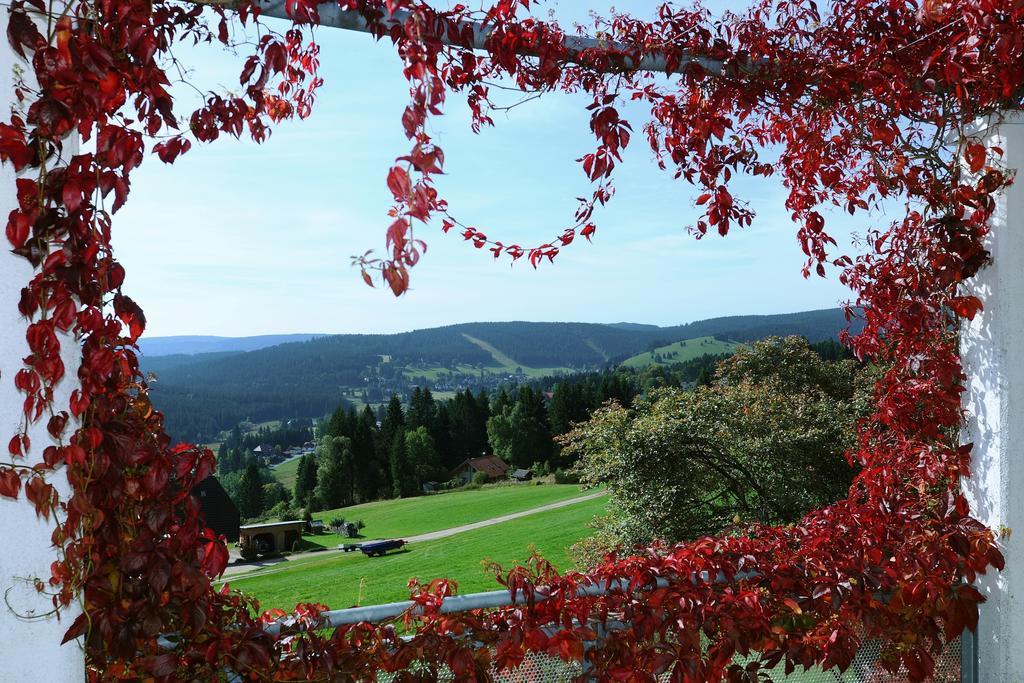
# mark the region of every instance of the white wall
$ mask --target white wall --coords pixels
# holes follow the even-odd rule
[[[49,596],[41,595],[25,580],[36,576],[45,580],[50,576],[50,564],[56,557],[50,539],[53,525],[51,521],[37,519],[34,508],[23,496],[16,501],[0,497],[0,680],[24,683],[35,681],[84,681],[84,657],[77,641],[60,647],[64,632],[78,614],[77,605],[65,611],[60,621],[53,617],[25,618],[31,615],[43,615],[53,609]],[[31,277],[31,268],[25,260],[10,253],[6,237],[0,236],[0,424],[0,458],[7,459],[6,444],[19,425],[23,397],[14,387],[14,377],[28,351],[24,333],[26,321],[20,317],[17,307],[21,289]],[[7,120],[13,99],[13,68],[17,59],[5,38],[0,41],[0,118]],[[67,376],[56,391],[56,405],[66,407],[70,393],[76,384],[79,353],[75,339],[64,337],[62,343]],[[16,205],[13,168],[5,164],[0,169],[0,223],[6,225],[7,216]],[[32,447],[27,463],[40,462],[42,449],[51,442],[43,422],[31,431]],[[51,475],[51,481],[63,495],[68,491],[67,479],[61,470]],[[0,15],[5,28],[8,14],[5,9]]]
[[[963,407],[970,413],[961,440],[975,443],[971,476],[962,485],[975,517],[997,531],[1006,561],[1005,571],[984,576],[977,585],[989,601],[982,605],[977,640],[978,682],[1024,680],[1024,411],[1024,217],[1024,172],[1000,199],[988,245],[994,260],[970,282],[970,289],[983,300],[986,309],[962,328],[961,350],[968,381]],[[1024,168],[1024,119],[1018,113],[1001,124],[984,128],[978,135],[1005,151],[1004,161],[1009,168]]]

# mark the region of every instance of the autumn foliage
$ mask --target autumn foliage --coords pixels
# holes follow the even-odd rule
[[[876,388],[877,406],[849,457],[862,467],[847,498],[786,527],[752,526],[745,533],[641,551],[608,561],[587,575],[557,576],[541,562],[501,577],[514,590],[543,589],[552,599],[490,614],[441,615],[438,601],[455,588],[442,580],[413,588],[423,615],[407,617],[415,638],[401,641],[393,625],[360,625],[319,633],[320,606],[299,606],[281,635],[268,635],[252,601],[211,586],[228,559],[224,545],[203,527],[187,490],[214,468],[209,450],[171,444],[148,400],[135,351],[146,317],[122,289],[125,274],[111,250],[112,216],[128,198],[131,174],[151,153],[169,164],[193,145],[227,135],[265,139],[273,122],[307,115],[320,82],[316,44],[307,35],[319,12],[313,0],[288,0],[294,24],[282,34],[264,30],[242,62],[238,94],[209,94],[202,108],[179,113],[168,90],[174,47],[184,41],[230,42],[237,25],[259,21],[257,6],[241,3],[236,13],[161,0],[13,0],[8,18],[8,42],[28,61],[16,111],[0,128],[0,158],[18,170],[18,206],[7,219],[6,240],[35,270],[19,301],[31,353],[13,380],[24,396],[24,426],[9,442],[9,461],[0,467],[0,495],[24,496],[55,523],[54,542],[63,552],[50,580],[58,607],[80,598],[85,611],[67,633],[84,639],[92,679],[205,680],[231,669],[253,679],[344,680],[404,669],[412,660],[451,667],[459,680],[484,679],[489,665],[514,666],[528,649],[580,660],[593,622],[622,616],[632,624],[584,655],[601,680],[647,680],[669,670],[676,681],[753,680],[760,665],[847,667],[865,636],[883,639],[883,667],[924,681],[942,644],[977,622],[976,574],[1003,566],[991,532],[971,517],[957,480],[968,475],[972,448],[956,443],[963,375],[957,354],[956,323],[977,313],[981,303],[960,288],[989,258],[983,246],[996,193],[1010,181],[995,149],[969,137],[973,121],[1016,106],[1024,79],[1024,5],[1014,0],[834,0],[821,12],[812,0],[754,0],[748,11],[716,20],[701,10],[660,7],[652,20],[617,14],[594,22],[607,41],[579,52],[558,25],[529,17],[530,0],[498,0],[487,10],[436,11],[420,0],[338,0],[362,15],[402,58],[411,100],[398,118],[411,144],[383,179],[393,194],[384,256],[360,258],[368,283],[378,274],[396,295],[407,291],[411,269],[426,250],[421,231],[431,222],[500,257],[546,262],[576,239],[595,235],[595,210],[611,199],[623,148],[641,137],[666,171],[691,184],[702,215],[693,227],[696,236],[748,226],[754,215],[729,186],[738,173],[780,178],[810,274],[835,265],[856,292],[866,326],[851,348],[892,367]],[[596,146],[578,161],[592,190],[549,243],[528,247],[499,240],[455,216],[433,183],[445,162],[427,127],[452,92],[467,96],[474,130],[492,124],[491,82],[503,80],[526,93],[584,93]],[[899,219],[870,232],[867,254],[856,259],[835,252],[824,207],[864,213],[882,203],[905,207]],[[80,388],[67,406],[54,403],[53,387],[63,379],[62,332],[81,342]],[[605,597],[577,597],[574,588],[614,578],[630,585]],[[43,420],[59,445],[33,449],[26,426]],[[47,479],[58,466],[66,468],[73,494],[62,501]],[[621,102],[632,100],[650,109],[637,127],[621,117]],[[470,21],[484,21],[489,32],[484,52],[471,51]],[[661,59],[669,76],[634,69],[645,58]],[[732,664],[734,653],[760,653],[748,667]],[[85,142],[80,153],[68,142],[75,133]],[[158,634],[173,635],[170,649],[158,644]]]

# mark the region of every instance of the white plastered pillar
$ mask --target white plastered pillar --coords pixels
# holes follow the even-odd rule
[[[1000,195],[988,243],[993,262],[982,269],[967,286],[984,304],[984,310],[961,328],[961,353],[968,380],[963,404],[968,414],[961,440],[974,444],[972,476],[962,484],[974,516],[996,531],[1006,562],[1005,570],[981,577],[977,585],[988,601],[981,606],[978,633],[965,644],[965,681],[990,682],[1024,681],[1024,116],[1016,112],[979,130],[978,137],[1004,151],[1003,162],[1009,169],[1021,169],[1016,182]]]
[[[50,575],[50,565],[58,556],[51,542],[54,521],[39,519],[23,492],[18,501],[0,497],[0,680],[20,683],[84,681],[84,656],[79,642],[60,645],[66,630],[80,611],[77,604],[63,610],[59,620],[52,614],[53,606],[49,596],[38,593],[30,582],[34,577],[46,581]],[[18,312],[19,293],[33,275],[28,261],[12,254],[6,237],[0,234],[0,459],[9,463],[6,445],[21,421],[23,396],[14,387],[14,378],[29,350],[25,337],[26,321]],[[24,61],[15,55],[5,37],[0,40],[0,120],[8,121],[13,104],[16,69],[27,71]],[[66,375],[56,390],[55,403],[58,410],[67,408],[70,393],[77,385],[80,350],[74,338],[64,334],[61,339]],[[0,166],[0,225],[6,225],[8,213],[17,206],[14,171],[8,163]],[[43,448],[53,442],[45,430],[45,419],[31,430],[32,449],[23,463],[40,463]],[[69,487],[64,471],[59,470],[48,477],[65,500]],[[65,142],[65,154],[74,152],[77,147],[72,139]],[[0,14],[0,24],[6,27],[9,12],[5,8]]]

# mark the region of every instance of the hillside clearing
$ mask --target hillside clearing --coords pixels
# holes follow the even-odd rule
[[[487,369],[492,371],[506,371],[514,374],[520,368],[527,377],[540,377],[571,373],[573,369],[566,367],[531,367],[518,362],[491,344],[462,332],[463,337],[468,341],[476,345],[491,355],[497,365]],[[587,343],[592,346],[592,341]]]
[[[288,491],[293,491],[298,472],[298,466],[302,459],[301,457],[295,457],[284,462],[275,467],[271,468],[271,472],[275,479],[283,485]]]
[[[655,363],[667,365],[684,362],[705,355],[712,355],[732,353],[741,345],[735,342],[723,341],[711,336],[704,336],[680,341],[657,348],[651,351],[632,356],[623,362],[622,366],[640,369]]]

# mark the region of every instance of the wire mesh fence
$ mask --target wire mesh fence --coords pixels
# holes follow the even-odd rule
[[[881,667],[879,661],[882,649],[880,641],[868,641],[860,649],[850,667],[842,673],[836,670],[825,671],[816,667],[806,671],[799,669],[787,676],[781,665],[775,670],[767,672],[768,680],[789,683],[904,683],[908,680],[905,670],[894,676]],[[492,669],[491,674],[495,683],[574,683],[594,680],[579,662],[567,662],[557,657],[543,653],[529,652],[517,668],[501,670]],[[961,683],[960,638],[948,644],[940,655],[935,658],[934,683]],[[435,675],[438,683],[447,683],[456,681],[450,670],[443,669]],[[670,671],[659,676],[658,681],[670,682],[673,678]],[[382,676],[377,679],[385,683],[390,683],[392,677]],[[600,641],[593,643],[590,647],[600,647]]]
[[[787,676],[782,665],[768,672],[766,680],[791,683],[910,683],[905,669],[894,675],[881,667],[882,641],[865,640],[850,666],[843,672],[833,669],[826,671],[816,667],[806,670],[798,669]],[[519,667],[501,670],[492,667],[490,674],[495,683],[573,683],[595,680],[585,663],[563,660],[559,657],[537,652],[528,652]],[[448,597],[444,600],[440,612],[445,613],[499,608],[525,603],[528,599],[522,594],[502,590]],[[977,683],[973,667],[961,671],[963,638],[957,638],[946,645],[942,652],[934,656],[933,683]],[[413,608],[413,603],[407,601],[328,612],[326,616],[330,627],[363,622],[376,622],[394,618]],[[604,624],[590,623],[597,638],[585,645],[588,650],[601,648],[606,638],[616,630],[630,628],[627,623],[613,619]],[[424,665],[413,662],[408,671],[419,674],[418,680],[434,680],[444,683],[458,680],[447,667],[431,673]],[[613,580],[605,584],[595,584],[578,588],[578,595],[603,595],[611,591],[628,589],[628,582]],[[391,683],[397,676],[378,673],[374,679],[383,683]],[[974,658],[973,641],[968,639],[966,645],[967,660]],[[659,675],[658,681],[672,681],[672,670]],[[556,628],[545,629],[549,637],[555,634]],[[538,600],[547,599],[542,592],[533,597]],[[736,658],[737,663],[747,663],[744,658]]]

